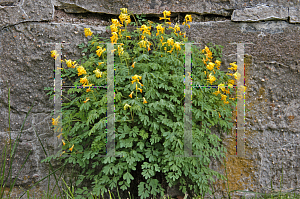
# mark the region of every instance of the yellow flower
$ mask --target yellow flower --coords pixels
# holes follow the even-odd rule
[[[147,27],[146,25],[142,25],[140,29],[139,27],[140,31],[143,31],[142,35],[143,34],[145,33],[151,35],[150,29],[151,31],[151,26]]]
[[[191,15],[186,15],[185,17],[185,21],[188,22],[192,22],[192,18]]]
[[[222,94],[221,95],[221,100],[226,101],[227,96]]]
[[[220,84],[219,83],[218,88],[221,88],[222,91],[225,92],[225,85],[224,84]]]
[[[126,109],[132,107],[128,104],[125,104],[124,109],[125,111]]]
[[[130,22],[131,24],[131,19],[129,15],[125,21],[125,22],[127,26]]]
[[[65,61],[67,65],[67,67],[71,68],[75,68],[75,65],[73,65],[77,62],[75,60],[73,63],[71,59],[67,60],[65,58]]]
[[[217,92],[216,90],[213,94],[217,95],[220,94],[219,88]]]
[[[59,115],[56,119],[52,118],[52,125],[56,126],[57,124],[58,126],[58,120],[60,117]]]
[[[112,44],[113,43],[117,43],[118,38],[118,34],[116,32],[112,32],[112,37],[110,37],[111,39]]]
[[[133,90],[129,96],[131,98],[132,98],[132,94],[135,92]]]
[[[170,38],[167,40],[168,46],[173,45],[174,45],[174,41],[173,38]]]
[[[159,20],[166,19],[170,20],[171,19],[166,17],[168,16],[171,16],[171,12],[170,11],[166,11],[166,9],[163,13],[164,17],[159,17]]]
[[[207,54],[205,54],[207,57],[211,59],[212,57],[212,53],[207,46],[205,46],[205,50]],[[204,53],[204,49],[203,48],[202,53]]]
[[[237,65],[235,64],[236,62],[232,63],[229,64],[233,67],[231,67],[227,69],[233,70],[237,70]]]
[[[77,69],[78,73],[78,77],[79,76],[83,74],[87,74],[86,71],[83,66],[79,66]]]
[[[85,103],[91,99],[87,98],[85,99],[87,100],[83,101]]]
[[[98,69],[97,69],[93,71],[96,75],[97,79],[98,78],[100,77],[101,79],[102,75],[102,72]]]
[[[202,60],[205,65],[207,65],[206,61],[208,61],[207,56],[205,60],[204,58],[204,56]]]
[[[120,47],[123,45],[118,45],[118,52],[119,56],[123,54],[124,53],[123,48],[124,47]]]
[[[83,85],[83,88],[90,87],[94,84],[90,84],[88,85]]]
[[[59,137],[63,134],[62,133],[58,135],[57,138],[61,138]]]
[[[235,80],[229,80],[227,81],[231,84],[234,84],[235,82]]]
[[[118,32],[118,27],[120,27],[116,24],[112,24],[111,26],[110,24],[111,32]]]
[[[138,82],[141,86],[145,86],[139,82]]]
[[[132,65],[133,69],[135,67],[135,63],[136,63],[135,61]]]
[[[233,74],[234,78],[238,80],[240,79],[241,75],[242,74],[238,73],[238,70],[237,72]]]
[[[118,19],[110,19],[112,20],[112,24],[116,25],[120,27],[123,26],[119,23]]]
[[[132,75],[132,79],[136,80],[139,79],[141,80],[142,77],[137,75],[136,73],[133,77]]]
[[[97,46],[98,51],[97,49],[96,54],[100,57],[102,54],[106,49],[104,48],[105,49],[101,48],[103,47]]]
[[[215,62],[217,66],[216,66],[219,71],[220,64],[221,66],[221,61],[217,60]]]
[[[211,72],[209,75],[209,79],[208,80],[210,83],[211,84],[217,79],[215,77],[211,75]]]
[[[104,64],[104,62],[98,62],[99,67],[101,64]]]
[[[233,88],[233,85],[232,84],[228,84],[228,87]]]
[[[80,83],[82,83],[84,85],[88,85],[89,84],[87,79],[86,76],[84,78],[80,78]]]
[[[176,26],[175,24],[174,29],[173,27],[169,27],[169,28],[174,30],[175,35],[177,31],[180,31],[180,28],[176,22]]]
[[[127,8],[120,8],[121,12],[121,13],[126,14],[127,14]]]
[[[124,20],[126,23],[126,25],[128,21],[130,23],[131,20],[129,15],[124,13],[121,13],[119,16],[119,18],[122,24],[123,24]]]
[[[90,36],[94,33],[92,32],[91,32],[90,28],[84,28],[84,32],[86,37]]]
[[[136,85],[136,91],[137,89],[137,83]]]
[[[166,11],[166,9],[163,13],[164,17],[171,16],[171,12],[170,11]]]
[[[140,88],[137,89],[142,93],[142,89]]]
[[[220,112],[219,114],[220,119],[221,117]]]
[[[144,96],[143,99],[143,104],[148,102],[146,100]]]
[[[65,147],[65,143],[63,139],[62,142]]]
[[[224,101],[224,104],[229,104],[229,102],[228,101]]]
[[[156,27],[157,29],[156,37],[157,36],[159,35],[159,33],[163,34],[164,32],[164,27],[160,24]]]
[[[72,151],[74,147],[74,143],[71,148],[69,149],[72,153]]]
[[[51,53],[51,57],[55,59],[56,59],[58,55],[56,50],[52,50]]]
[[[213,70],[214,68],[214,66],[215,64],[211,62],[210,61],[208,65],[207,66],[208,71],[209,70]]]
[[[128,37],[130,40],[131,38],[131,36],[125,36]]]
[[[176,50],[181,50],[181,49],[180,45],[184,45],[182,43],[176,42],[175,42],[174,46]]]
[[[146,49],[146,43],[148,43],[144,40],[142,40],[139,42],[138,43],[140,47],[141,49],[141,47],[145,47]]]
[[[89,87],[86,91],[86,92],[90,92],[91,90]]]

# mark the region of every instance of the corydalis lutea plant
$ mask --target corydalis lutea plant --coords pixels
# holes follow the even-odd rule
[[[119,19],[112,19],[110,39],[106,38],[100,38],[92,32],[89,28],[85,28],[85,37],[92,37],[87,46],[83,44],[79,45],[87,55],[76,61],[65,60],[66,66],[62,70],[62,76],[68,78],[74,86],[81,85],[85,88],[72,88],[68,90],[68,95],[69,102],[63,104],[62,132],[63,142],[61,156],[55,157],[73,164],[78,164],[81,169],[77,185],[84,181],[89,181],[91,185],[88,189],[83,187],[77,190],[77,194],[87,197],[99,196],[108,189],[112,190],[117,186],[123,190],[138,185],[138,197],[143,198],[164,194],[161,177],[171,186],[180,183],[180,189],[184,192],[193,190],[196,194],[211,193],[208,180],[214,181],[213,176],[225,180],[224,176],[208,168],[211,156],[220,160],[226,152],[219,137],[211,133],[210,128],[216,125],[221,130],[228,133],[233,126],[231,118],[234,99],[231,95],[235,79],[240,79],[236,64],[232,63],[228,73],[219,70],[222,46],[210,47],[200,50],[192,44],[192,71],[193,85],[218,85],[218,88],[193,88],[192,106],[193,132],[193,154],[202,157],[175,157],[175,155],[183,155],[184,129],[184,55],[184,43],[189,41],[185,32],[181,32],[180,25],[170,26],[170,11],[163,11],[164,17],[159,18],[165,22],[159,24],[149,21],[132,31],[127,30],[130,25],[135,24],[127,13],[127,9],[123,8]],[[116,154],[124,157],[98,157],[106,154],[106,130],[107,92],[105,88],[93,86],[107,85],[107,53],[105,43],[116,43],[114,51],[115,83],[115,132]],[[183,30],[192,20],[191,15],[186,15]],[[58,57],[53,50],[52,57]],[[225,85],[230,85],[226,90]]]

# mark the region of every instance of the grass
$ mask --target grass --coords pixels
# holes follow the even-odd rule
[[[29,151],[16,176],[14,181],[12,181],[12,167],[16,151],[19,144],[20,137],[23,131],[24,125],[27,118],[34,104],[32,105],[30,109],[27,113],[19,133],[13,145],[12,144],[11,136],[10,107],[10,87],[8,90],[8,104],[9,116],[8,120],[9,126],[8,131],[9,135],[9,139],[5,141],[5,146],[1,156],[1,163],[2,161],[0,172],[0,198],[11,198],[12,190],[15,184],[17,179],[29,157],[31,151]],[[62,174],[65,168],[66,164],[63,165],[54,171],[52,164],[49,161],[49,174],[37,182],[33,185],[20,196],[20,198],[25,195],[29,199],[35,199],[34,192],[30,197],[30,190],[42,181],[48,178],[48,186],[42,197],[39,197],[39,199],[75,199],[75,190],[74,186],[68,186],[64,179],[63,180]],[[240,192],[249,193],[255,194],[256,196],[251,198],[276,199],[300,199],[300,194],[292,193],[293,192],[300,188],[298,188],[291,190],[287,193],[284,193],[281,189],[283,174],[280,178],[280,190],[276,192],[277,191],[272,191],[269,193],[263,193],[247,191],[238,190],[230,191],[229,186],[227,173],[226,163],[224,159],[225,166],[225,170],[227,186],[226,188],[227,192],[227,198],[231,199],[231,193],[238,191]],[[56,184],[53,188],[49,188],[50,182],[50,176],[54,176]],[[33,129],[41,145],[45,155],[48,156],[48,155],[37,133],[33,126]],[[9,163],[8,174],[5,176],[7,155],[9,155]],[[10,180],[10,185],[7,191],[3,188],[7,185],[9,178]],[[117,198],[108,190],[111,199]],[[54,194],[55,188],[58,187],[59,195]],[[203,199],[203,196],[197,196],[192,199]],[[60,170],[61,172],[58,178],[56,175],[56,172]],[[120,197],[119,192],[117,187],[118,199],[125,199]],[[94,199],[100,199],[104,198],[102,194],[102,197],[94,197]],[[61,188],[59,185],[59,178],[62,183]],[[275,190],[273,188],[272,181],[271,180],[271,190]],[[135,199],[131,196],[129,191],[129,199]],[[184,198],[185,199],[187,198],[187,193]],[[217,198],[214,195],[213,193],[213,198]],[[166,199],[166,196],[163,198]]]

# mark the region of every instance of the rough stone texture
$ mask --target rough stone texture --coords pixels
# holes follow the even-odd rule
[[[266,20],[287,20],[289,15],[287,7],[278,7],[272,6],[260,5],[255,7],[247,8],[240,10],[234,10],[231,20],[234,21],[241,21],[250,22]]]
[[[34,21],[45,21],[50,20],[53,18],[54,10],[54,6],[51,2],[51,0],[36,1],[32,0],[21,0],[17,1],[17,0],[12,1],[10,0],[11,1],[6,1],[0,2],[0,28],[6,27],[6,26],[18,24],[23,22]]]
[[[299,187],[300,182],[299,169],[299,158],[298,154],[300,146],[299,129],[300,122],[299,87],[298,83],[300,66],[299,37],[299,0],[288,1],[280,0],[275,1],[259,0],[229,0],[183,1],[136,1],[132,3],[128,1],[114,1],[52,0],[39,1],[27,0],[0,0],[0,126],[0,152],[4,149],[5,140],[8,136],[8,95],[7,82],[11,89],[11,128],[13,141],[21,127],[26,114],[33,102],[34,106],[25,123],[13,170],[13,178],[31,149],[32,153],[17,181],[17,185],[25,189],[48,174],[48,165],[40,162],[45,156],[36,136],[34,128],[40,137],[44,146],[50,154],[53,149],[53,130],[51,126],[51,112],[53,108],[53,101],[49,101],[44,87],[53,87],[53,70],[54,62],[50,55],[50,51],[54,49],[54,44],[46,44],[65,41],[71,43],[62,46],[63,59],[78,59],[81,55],[81,50],[77,48],[78,44],[89,41],[84,36],[83,29],[89,27],[95,32],[107,37],[111,35],[105,29],[111,18],[117,17],[120,7],[127,7],[136,14],[147,13],[150,19],[157,18],[166,9],[172,12],[172,22],[182,21],[186,13],[191,13],[194,19],[191,28],[187,30],[187,35],[190,39],[199,43],[202,49],[209,42],[224,46],[222,62],[222,67],[226,69],[229,63],[236,61],[236,46],[228,43],[241,42],[251,42],[255,45],[245,44],[245,79],[247,90],[246,95],[245,158],[236,157],[235,131],[228,135],[216,132],[222,139],[228,151],[226,158],[227,170],[230,190],[244,190],[260,192],[266,192],[270,191],[272,179],[274,189],[279,191],[281,171],[283,169],[282,191]],[[223,181],[215,181],[214,186],[216,197],[226,196],[227,184]],[[48,185],[45,179],[41,184],[32,190],[36,197],[40,196]],[[225,167],[219,162],[212,159],[210,167],[225,175]],[[22,193],[22,189],[15,187],[13,197]],[[233,192],[234,198],[248,194]],[[51,178],[51,186],[55,182]],[[60,165],[54,164],[55,169]]]

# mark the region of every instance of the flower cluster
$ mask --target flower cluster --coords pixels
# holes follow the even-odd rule
[[[96,50],[96,54],[100,57],[101,56],[103,52],[105,52],[106,49],[99,46],[97,46],[97,47],[98,50]]]
[[[164,23],[160,24],[144,20],[138,22],[145,22],[133,32],[127,30],[131,20],[126,8],[121,8],[121,13],[118,19],[111,19],[112,23],[110,27],[112,36],[107,40],[113,44],[118,43],[113,50],[119,56],[114,56],[115,75],[114,94],[114,106],[117,137],[125,143],[137,145],[137,142],[120,137],[120,133],[138,132],[137,136],[141,136],[145,142],[141,144],[146,143],[146,137],[155,135],[155,131],[165,132],[178,129],[173,128],[173,123],[180,120],[180,114],[175,114],[176,107],[184,106],[184,93],[178,91],[185,88],[181,80],[184,70],[184,43],[188,41],[186,33],[182,33],[178,23],[168,27],[171,23],[171,12],[165,10],[160,18]],[[80,65],[79,61],[65,60],[67,67],[63,70],[68,78],[76,78],[74,85],[82,84],[84,88],[88,87],[85,92],[76,88],[70,88],[70,93],[80,94],[65,104],[70,107],[68,111],[63,112],[64,116],[62,122],[65,130],[58,137],[62,136],[63,151],[61,155],[67,152],[71,152],[73,157],[82,168],[86,169],[90,166],[82,162],[83,158],[90,159],[92,164],[95,160],[96,155],[105,152],[105,146],[102,142],[104,137],[100,132],[104,132],[106,120],[105,118],[107,99],[105,84],[109,82],[105,77],[108,72],[106,65],[106,50],[103,44],[106,38],[102,41],[90,31],[88,27],[84,31],[86,37],[92,36],[92,39],[84,50],[89,53]],[[200,94],[193,101],[196,110],[213,105],[215,110],[212,115],[209,114],[210,108],[197,113],[196,120],[209,122],[213,119],[222,120],[232,111],[221,106],[231,103],[229,96],[236,79],[240,78],[240,74],[236,72],[237,67],[234,62],[229,69],[236,73],[231,74],[232,78],[225,75],[224,71],[219,71],[221,64],[221,59],[213,61],[213,48],[206,47],[199,52],[205,53],[204,57],[198,54],[199,50],[192,54],[193,79],[197,83],[199,77],[201,83],[217,84],[219,88],[212,91],[204,88],[201,92],[208,95],[209,101]],[[185,31],[187,25],[190,29],[189,23],[193,21],[191,15],[186,15],[183,23]],[[173,144],[171,139],[165,139],[166,147]],[[150,139],[151,145],[145,147],[154,151],[155,147]],[[163,125],[148,118],[156,118],[162,121]],[[95,187],[101,184],[98,179],[94,178]],[[57,119],[52,118],[52,125],[58,125]],[[56,58],[55,52],[51,50],[51,57]],[[91,172],[86,176],[90,178],[96,173]],[[154,141],[159,140],[163,136],[157,135]],[[229,123],[221,128],[230,128]],[[171,33],[167,35],[165,29],[169,29]],[[84,129],[80,128],[81,123],[85,125]],[[246,87],[240,87],[240,93]],[[111,184],[111,182],[105,181],[101,183]],[[62,158],[70,158],[65,154]],[[202,130],[204,125],[197,127]],[[212,141],[206,139],[203,143]],[[98,87],[91,88],[94,84]],[[160,112],[165,112],[163,116]]]
[[[190,29],[190,24],[189,26],[188,22],[192,22],[192,18],[191,15],[186,15],[185,17],[185,21],[181,24],[183,25],[187,25]]]
[[[91,36],[92,36],[93,32],[91,32],[90,28],[84,28],[84,32],[86,37]]]
[[[137,75],[136,73],[133,77],[132,75],[132,79],[134,80],[131,81],[132,85],[135,81],[136,83],[135,85],[136,89],[136,93],[138,89],[142,94],[142,89],[138,87],[138,83],[140,86],[144,86],[143,84],[138,81],[141,80],[142,77]],[[132,91],[129,96],[131,99],[132,97],[132,93],[133,95],[134,91]],[[146,99],[143,97],[144,101],[143,99],[143,103],[147,103]]]
[[[51,53],[51,57],[55,59],[57,58],[58,54],[56,50],[52,50]]]
[[[127,13],[127,8],[121,8],[120,11],[121,9],[121,13],[119,17],[119,18],[122,24],[123,24],[124,21],[127,26],[131,21],[131,18],[130,17]]]
[[[167,10],[163,11],[163,13],[164,17],[159,17],[159,20],[165,19],[163,20],[169,20],[169,21],[172,19],[168,18],[167,17],[167,16],[171,16],[171,12],[169,11],[165,11]]]

